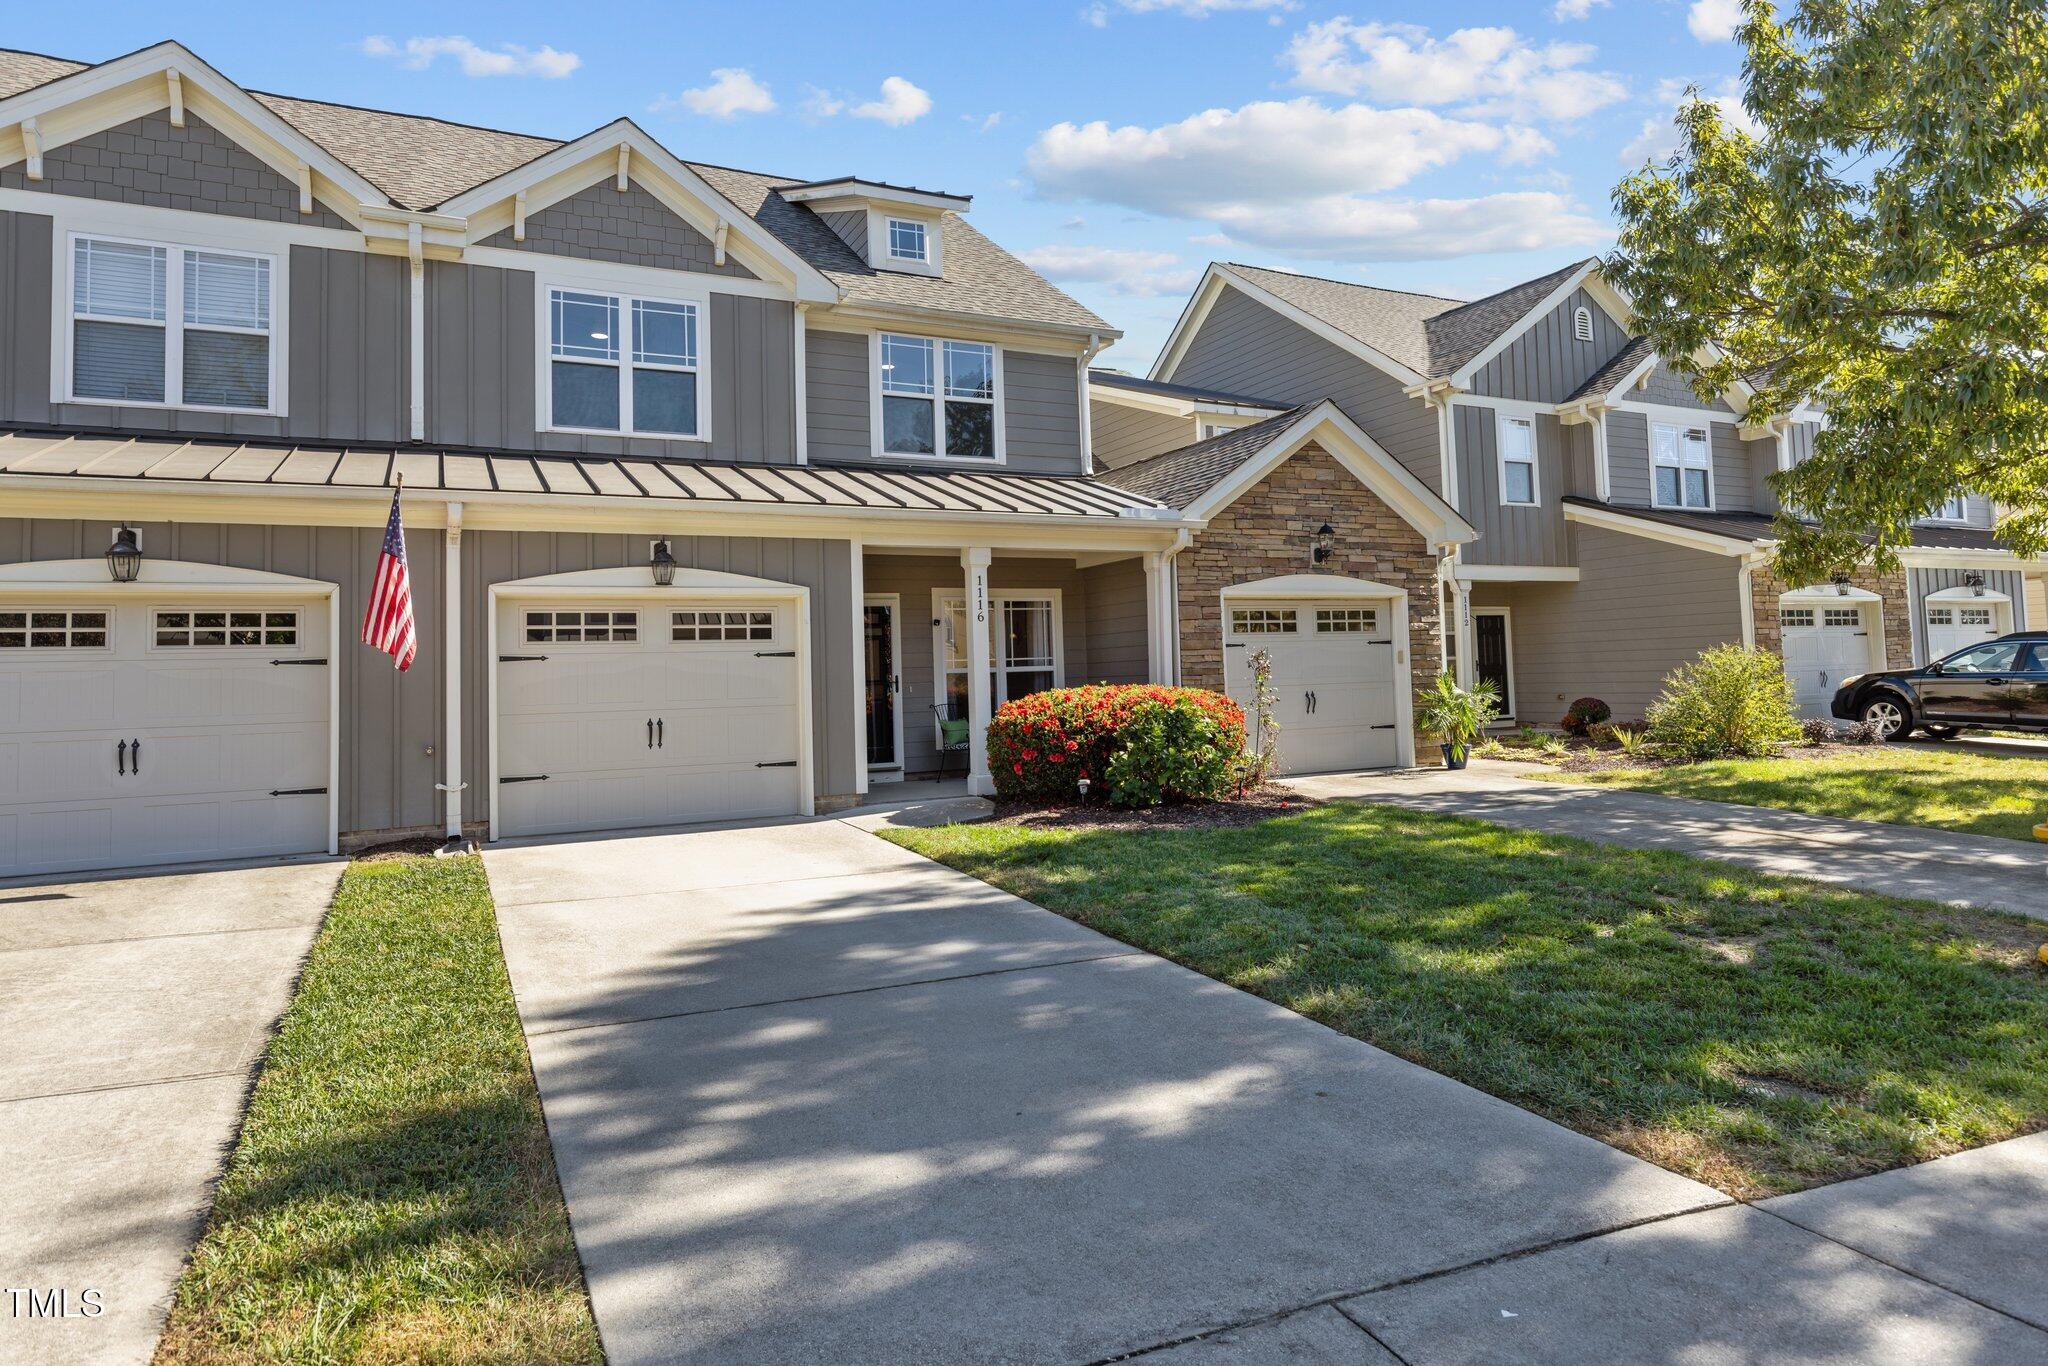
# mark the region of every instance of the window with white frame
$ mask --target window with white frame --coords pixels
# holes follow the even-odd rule
[[[274,385],[273,261],[267,256],[89,237],[73,238],[70,358],[70,398],[82,401],[258,412],[271,411]]]
[[[696,303],[556,288],[549,291],[549,428],[703,439],[699,397],[700,311]]]
[[[1352,607],[1348,608],[1316,608],[1315,630],[1317,634],[1370,634],[1377,629],[1377,609]]]
[[[1847,629],[1859,628],[1862,624],[1861,608],[1827,608],[1823,610],[1823,627]]]
[[[1499,415],[1498,438],[1502,504],[1512,506],[1532,506],[1538,503],[1537,467],[1533,419]]]
[[[50,608],[31,608],[19,610],[0,610],[0,649],[58,649],[103,648],[108,644],[109,613],[103,609],[78,610]]]
[[[629,610],[535,610],[524,613],[524,638],[531,643],[574,644],[632,643],[637,641],[638,612]]]
[[[880,385],[882,396],[882,449],[887,454],[993,460],[997,456],[996,351],[992,345],[885,334],[880,337]]]
[[[991,697],[994,705],[1058,686],[1060,616],[1057,599],[1053,594],[1023,592],[991,595],[990,631]],[[964,716],[967,707],[968,623],[963,598],[953,597],[941,601],[942,644],[939,682],[942,696]]]
[[[1651,427],[1651,450],[1654,505],[1660,507],[1710,510],[1714,507],[1710,435],[1707,428],[1654,423]]]
[[[1198,425],[1198,439],[1205,440],[1220,436],[1235,429],[1229,425],[1220,423],[1204,422]]]
[[[1930,521],[1960,523],[1967,520],[1967,506],[1965,496],[1958,494],[1946,499],[1929,513],[1926,519]]]
[[[677,642],[770,641],[774,639],[774,615],[771,610],[686,610],[671,612],[671,640]]]
[[[1781,628],[1795,628],[1812,627],[1815,623],[1815,610],[1809,607],[1781,607],[1779,614]]]
[[[1965,607],[1958,610],[1958,624],[1965,627],[1982,627],[1987,628],[1993,625],[1993,613],[1990,607]]]
[[[1298,627],[1297,610],[1290,608],[1238,608],[1231,611],[1231,634],[1239,635],[1296,634]]]
[[[930,259],[927,225],[919,220],[890,218],[887,225],[888,243],[888,254],[891,259],[928,263]]]
[[[299,637],[299,615],[296,610],[244,609],[187,609],[155,611],[152,620],[154,645],[161,648],[279,647],[297,645]]]

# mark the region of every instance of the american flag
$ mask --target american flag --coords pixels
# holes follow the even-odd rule
[[[396,490],[361,631],[361,641],[393,656],[398,671],[406,671],[417,656],[417,643],[398,494]]]

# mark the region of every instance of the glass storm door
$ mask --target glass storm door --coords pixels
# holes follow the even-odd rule
[[[900,768],[898,698],[900,678],[896,647],[895,603],[870,601],[864,605],[865,707],[867,758],[871,768]]]

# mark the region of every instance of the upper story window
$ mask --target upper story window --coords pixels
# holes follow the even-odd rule
[[[1651,457],[1653,469],[1653,504],[1660,507],[1710,510],[1714,507],[1710,435],[1706,428],[1653,423],[1651,431]]]
[[[1930,521],[1959,523],[1967,521],[1967,506],[1965,497],[1959,494],[1948,498],[1928,513],[1926,520]]]
[[[896,260],[929,263],[930,259],[927,227],[923,222],[910,219],[889,218],[887,228],[889,258]]]
[[[880,338],[881,446],[887,454],[992,460],[998,458],[996,403],[996,350],[992,345],[883,334]]]
[[[700,316],[698,304],[554,288],[549,295],[549,369],[547,428],[705,439],[699,392]]]
[[[1539,502],[1533,419],[1503,415],[1499,416],[1498,439],[1502,504],[1512,506],[1534,506]]]
[[[1220,436],[1235,429],[1227,424],[1204,422],[1198,425],[1198,439],[1205,440]]]
[[[73,241],[70,373],[70,399],[81,401],[251,412],[272,412],[275,371],[272,258],[265,256],[80,236]]]

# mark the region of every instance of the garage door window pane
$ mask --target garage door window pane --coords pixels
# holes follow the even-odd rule
[[[1849,608],[1829,608],[1824,610],[1823,622],[1826,627],[1847,628],[1855,628],[1861,625],[1861,609]]]
[[[678,642],[771,641],[774,636],[774,615],[772,611],[754,610],[721,611],[713,610],[674,611],[671,615],[671,639]]]
[[[637,640],[637,612],[612,610],[537,610],[524,613],[524,638],[531,643],[602,643],[631,642]]]
[[[152,625],[154,645],[167,648],[288,646],[297,644],[298,612],[248,608],[223,611],[169,610],[155,612]]]
[[[1369,634],[1376,629],[1377,614],[1375,609],[1355,608],[1340,609],[1316,609],[1316,630],[1318,634]]]
[[[1809,627],[1815,625],[1815,614],[1812,608],[1780,608],[1780,627]]]
[[[57,649],[100,648],[106,646],[108,615],[105,611],[71,611],[63,609],[0,610],[0,649]]]
[[[1231,616],[1232,634],[1245,635],[1295,634],[1298,628],[1296,609],[1233,609]]]

